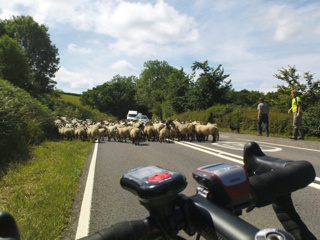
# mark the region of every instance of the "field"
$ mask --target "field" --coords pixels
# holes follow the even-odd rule
[[[80,99],[81,95],[65,93],[60,93],[60,95],[61,99],[67,102],[69,102],[75,105],[82,105],[80,101]]]

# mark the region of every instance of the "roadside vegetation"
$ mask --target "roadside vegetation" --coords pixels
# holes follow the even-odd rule
[[[61,233],[69,222],[73,200],[77,192],[79,183],[79,179],[81,175],[85,159],[93,143],[77,140],[75,141],[45,141],[40,145],[33,148],[29,158],[25,161],[12,164],[7,168],[6,173],[0,179],[0,190],[1,194],[0,203],[0,209],[8,211],[13,214],[17,221],[22,239],[30,240],[61,239]]]
[[[100,85],[80,94],[64,93],[56,88],[56,82],[52,79],[59,68],[58,48],[51,42],[47,26],[40,25],[29,16],[18,16],[8,20],[0,21],[0,195],[0,210],[10,211],[16,218],[21,231],[22,239],[60,239],[60,235],[69,220],[72,202],[77,190],[84,162],[93,143],[79,140],[68,141],[60,139],[53,120],[58,116],[66,116],[81,119],[92,119],[93,121],[125,118],[128,110],[138,110],[154,120],[176,119],[187,121],[215,122],[221,130],[229,131],[229,124],[240,126],[240,133],[256,133],[257,115],[257,99],[263,97],[270,106],[270,136],[281,136],[286,137],[291,134],[291,115],[286,114],[291,102],[290,91],[294,89],[298,90],[303,103],[303,115],[304,125],[307,130],[306,139],[320,140],[320,80],[314,80],[314,74],[306,72],[301,75],[293,65],[276,71],[274,76],[285,83],[276,87],[277,91],[268,93],[246,90],[235,91],[232,87],[232,83],[222,66],[210,67],[207,61],[193,63],[191,67],[193,73],[189,75],[182,69],[176,69],[164,61],[155,60],[146,62],[140,77],[117,75]]]

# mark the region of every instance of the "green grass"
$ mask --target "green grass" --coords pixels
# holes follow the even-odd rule
[[[75,105],[80,106],[78,105],[82,106],[80,99],[80,96],[79,95],[75,95],[66,93],[60,93],[61,99],[65,101],[65,102],[69,102]]]
[[[72,208],[72,203],[79,186],[79,179],[82,173],[84,162],[92,144],[91,142],[83,142],[78,139],[73,141],[49,141],[45,142],[38,147],[34,149],[31,158],[26,163],[12,164],[9,168],[7,174],[0,179],[0,190],[1,194],[0,203],[0,209],[8,211],[14,215],[20,230],[21,238],[26,240],[43,239],[60,239],[62,231],[68,223]]]

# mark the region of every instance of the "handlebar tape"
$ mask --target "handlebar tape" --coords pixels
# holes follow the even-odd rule
[[[305,187],[314,181],[316,174],[312,164],[306,161],[302,160],[300,161],[295,161],[289,162],[282,168],[277,168],[272,171],[264,173],[260,175],[256,175],[249,177],[249,179],[252,190],[254,202],[255,207],[262,207],[273,203],[277,198],[291,193],[292,192]]]
[[[82,240],[125,240],[129,239],[132,240],[145,239],[147,238],[152,239],[156,239],[160,236],[162,236],[162,234],[159,229],[158,229],[150,222],[148,218],[142,220],[137,220],[120,222],[104,229],[94,233],[86,237],[79,239]]]

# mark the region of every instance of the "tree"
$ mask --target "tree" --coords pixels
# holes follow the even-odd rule
[[[21,47],[25,52],[27,57],[30,70],[33,77],[31,82],[27,82],[26,90],[35,95],[53,91],[56,84],[56,82],[52,80],[59,68],[58,64],[60,60],[58,57],[58,49],[51,42],[47,27],[43,25],[40,25],[29,16],[18,16],[8,20],[4,20],[3,24],[4,24],[7,34],[11,37],[17,40]]]
[[[0,77],[9,81],[16,86],[25,89],[29,81],[29,67],[25,53],[20,47],[17,41],[11,38],[7,35],[3,35],[0,39]]]
[[[273,76],[287,83],[287,85],[277,85],[278,92],[284,96],[280,96],[280,105],[282,101],[291,102],[290,91],[293,90],[297,90],[301,95],[304,105],[304,110],[309,106],[316,104],[314,103],[319,103],[320,97],[320,80],[313,81],[314,74],[310,74],[310,72],[304,72],[302,76],[298,72],[295,66],[288,66],[288,68],[283,68],[277,71],[279,72]],[[307,82],[305,83],[301,83],[301,77]]]
[[[112,80],[94,88],[83,93],[81,97],[81,101],[83,104],[95,107],[101,111],[112,115],[120,119],[124,119],[129,109],[137,107],[136,106],[134,99],[136,92],[136,77],[132,76],[128,77],[123,77],[119,75],[115,75]]]
[[[232,86],[231,84],[231,80],[225,81],[230,75],[225,75],[221,63],[216,69],[209,67],[207,60],[202,63],[200,62],[194,62],[191,68],[196,76],[196,70],[202,70],[195,83],[196,104],[197,103],[196,109],[200,110],[208,108],[216,104],[221,104],[226,103],[226,95],[230,90]]]
[[[257,107],[259,97],[264,97],[264,93],[257,91],[251,91],[244,89],[240,91],[238,91],[230,90],[228,94],[228,99],[227,101],[231,104],[238,106],[248,106]]]
[[[137,80],[137,91],[136,98],[137,104],[147,107],[155,116],[162,117],[162,109],[161,105],[167,98],[168,90],[170,87],[168,84],[168,79],[170,75],[175,73],[176,69],[169,65],[166,61],[161,61],[155,60],[153,61],[149,61],[144,63],[144,68],[145,68],[142,72],[140,76]]]
[[[187,73],[184,73],[183,69],[177,70],[179,69],[174,69],[173,71],[167,79],[167,93],[165,96],[166,100],[170,103],[170,105],[175,113],[181,113],[186,111],[189,107],[189,100],[188,93],[190,89],[190,77],[185,74]]]

